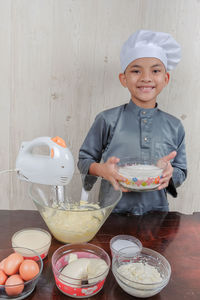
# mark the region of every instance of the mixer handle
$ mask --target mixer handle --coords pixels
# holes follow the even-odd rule
[[[32,151],[34,147],[43,146],[48,146],[50,150],[50,154],[53,159],[54,155],[54,151],[53,148],[56,146],[60,146],[64,148],[67,148],[65,141],[61,138],[57,136],[52,138],[50,137],[40,137],[36,138],[31,141],[27,142],[24,142],[22,146],[25,153],[26,152],[30,152]]]

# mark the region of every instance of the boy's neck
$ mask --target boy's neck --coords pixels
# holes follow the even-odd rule
[[[156,107],[156,100],[154,100],[146,102],[137,101],[137,99],[135,99],[131,98],[132,102],[139,107],[146,109],[151,109]]]

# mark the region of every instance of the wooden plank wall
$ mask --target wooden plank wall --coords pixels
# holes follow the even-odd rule
[[[0,169],[14,169],[16,158],[21,142],[41,136],[50,136],[59,135],[64,138],[72,151],[76,162],[80,146],[97,113],[103,110],[129,101],[129,95],[126,89],[121,87],[117,76],[120,71],[119,54],[121,46],[131,33],[140,28],[168,32],[172,34],[182,46],[182,61],[177,68],[171,75],[171,82],[159,98],[159,106],[181,119],[186,129],[187,139],[188,166],[189,172],[187,180],[179,190],[178,199],[169,199],[171,210],[189,213],[200,210],[198,183],[200,168],[200,155],[199,120],[200,102],[199,97],[200,74],[199,70],[200,64],[200,0],[194,0],[87,0],[0,0],[0,136]],[[27,194],[27,185],[18,180],[15,173],[0,174],[0,209],[30,209],[34,207]]]

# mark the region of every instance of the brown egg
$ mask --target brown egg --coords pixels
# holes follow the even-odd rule
[[[4,270],[4,266],[6,258],[4,259],[0,262],[0,270]]]
[[[30,280],[34,277],[39,273],[39,268],[38,264],[34,261],[30,259],[25,259],[27,260],[24,260],[20,266],[19,271],[19,273],[22,279],[26,281]]]
[[[4,272],[8,275],[12,275],[17,273],[21,264],[22,263],[24,259],[22,255],[18,253],[13,253],[9,255],[6,259],[4,263]]]
[[[20,275],[16,274],[11,276],[10,276],[5,283],[5,290],[7,294],[7,295],[11,296],[15,296],[20,294],[23,290],[24,288],[24,284],[22,279],[21,279]]]
[[[5,281],[7,280],[7,276],[3,270],[0,270],[0,285],[4,285]]]

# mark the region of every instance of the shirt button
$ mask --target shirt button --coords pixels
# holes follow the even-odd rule
[[[147,141],[149,139],[146,137],[145,136],[144,141]]]
[[[142,111],[142,114],[145,115],[146,113],[146,111]]]
[[[147,119],[143,119],[143,122],[146,123],[147,123]]]

